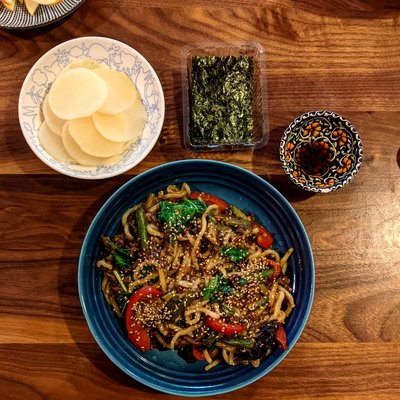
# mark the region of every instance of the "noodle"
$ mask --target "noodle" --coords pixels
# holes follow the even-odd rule
[[[218,206],[214,205],[210,205],[206,210],[201,217],[201,229],[196,239],[192,249],[191,256],[192,262],[196,269],[199,269],[199,266],[197,262],[197,255],[200,243],[201,240],[206,230],[207,226],[207,220],[206,218],[210,211],[219,209],[218,208]]]
[[[153,224],[148,224],[147,227],[147,232],[151,235],[156,236],[162,238],[165,236],[159,231],[158,231],[157,227]]]
[[[161,288],[162,291],[165,292],[167,288],[167,284],[165,274],[162,268],[159,268],[158,270],[158,274],[160,282]]]
[[[220,362],[220,360],[218,359],[216,360],[215,360],[204,367],[205,371],[207,371],[217,366]]]
[[[273,309],[273,313],[269,318],[270,320],[274,320],[277,319],[280,313],[281,309],[282,303],[285,297],[285,294],[282,292],[280,292],[276,301]]]
[[[207,349],[205,349],[204,351],[203,349],[203,354],[206,361],[210,364],[214,361],[213,360]]]
[[[96,266],[99,268],[105,268],[111,271],[112,271],[113,267],[112,264],[107,263],[105,260],[99,260],[98,262],[97,260]]]
[[[281,263],[283,273],[287,272],[286,271],[287,265],[287,261],[293,252],[294,250],[293,248],[289,248],[288,250],[282,259],[281,258],[280,265]]]
[[[129,229],[128,219],[129,215],[136,211],[139,207],[140,206],[136,205],[126,210],[121,219],[122,227],[123,225],[124,232],[126,236],[129,240],[133,240],[133,237],[130,232]]]
[[[154,279],[158,276],[158,272],[154,272],[141,279],[139,279],[130,283],[129,288],[130,293],[133,289],[135,287],[143,286],[146,283]]]
[[[175,343],[180,336],[188,335],[189,334],[198,328],[201,324],[197,324],[189,327],[185,329],[180,329],[173,337],[170,344],[170,349],[174,349]]]

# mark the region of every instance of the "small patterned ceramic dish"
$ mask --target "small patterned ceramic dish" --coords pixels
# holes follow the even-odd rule
[[[19,100],[19,118],[22,131],[28,144],[36,155],[48,166],[63,174],[82,179],[102,179],[118,175],[134,167],[146,157],[157,141],[163,125],[165,110],[165,105],[162,87],[155,71],[144,57],[131,47],[123,43],[112,39],[100,37],[82,37],[65,42],[55,47],[42,56],[34,65],[27,75],[21,89]],[[105,65],[114,70],[125,73],[135,84],[148,114],[148,118],[141,137],[126,149],[121,159],[112,165],[92,167],[86,167],[76,164],[57,161],[46,152],[41,146],[38,138],[39,128],[43,118],[42,113],[43,101],[53,82],[63,69],[72,62],[79,59],[91,59]]]
[[[40,5],[34,14],[35,15],[30,15],[25,6],[18,1],[16,3],[14,12],[9,11],[4,7],[0,6],[0,28],[11,29],[29,29],[47,25],[67,16],[70,14],[83,4],[84,0],[64,0],[59,3],[52,5]]]
[[[360,137],[354,126],[346,119],[331,111],[323,110],[308,112],[294,119],[285,131],[280,142],[280,159],[285,172],[294,183],[305,190],[324,193],[336,190],[348,184],[358,172],[362,162],[363,149]]]

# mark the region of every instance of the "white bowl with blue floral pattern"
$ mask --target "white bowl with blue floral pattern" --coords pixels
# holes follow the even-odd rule
[[[24,136],[32,151],[47,165],[60,173],[77,178],[86,179],[102,179],[112,177],[128,171],[142,161],[156,144],[162,128],[165,112],[165,104],[163,90],[157,74],[147,60],[139,53],[128,45],[113,39],[101,37],[82,37],[65,42],[55,47],[42,56],[32,67],[24,81],[21,89],[18,108],[20,125]],[[107,166],[87,167],[72,163],[59,162],[47,153],[41,146],[38,138],[39,128],[43,120],[42,107],[43,101],[55,79],[66,66],[79,59],[91,59],[105,65],[114,70],[125,73],[132,81],[136,85],[148,114],[148,119],[140,139],[135,143],[130,145],[118,162]]]

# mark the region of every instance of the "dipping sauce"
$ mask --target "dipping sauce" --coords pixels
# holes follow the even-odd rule
[[[321,176],[325,174],[329,169],[334,156],[334,152],[328,141],[320,140],[316,140],[316,141],[305,143],[298,147],[296,151],[296,161],[301,167],[304,173],[313,176]]]

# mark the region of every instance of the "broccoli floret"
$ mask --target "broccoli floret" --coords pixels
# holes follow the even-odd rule
[[[218,301],[220,297],[230,294],[232,290],[228,280],[219,274],[212,279],[210,281],[207,286],[203,290],[203,300],[209,300],[210,302],[214,302]]]
[[[194,218],[202,215],[205,210],[206,210],[207,206],[203,201],[197,200],[184,199],[181,203],[162,201],[160,203],[160,209],[157,215],[158,220],[164,223],[169,231],[176,234],[181,232],[188,222],[190,222]]]
[[[228,246],[223,246],[220,250],[220,252],[223,256],[228,257],[231,261],[236,263],[244,260],[249,256],[249,252],[245,249],[241,249],[232,247],[227,245]]]

